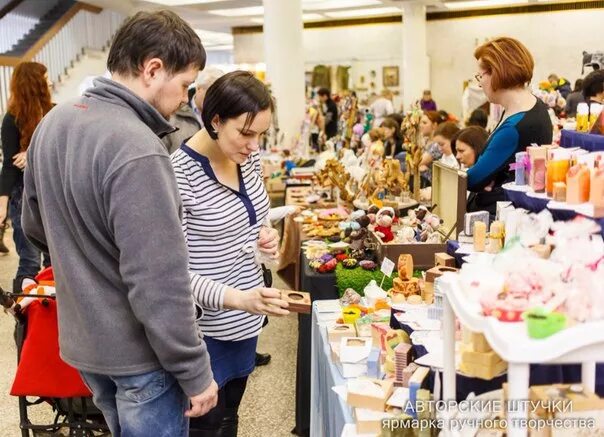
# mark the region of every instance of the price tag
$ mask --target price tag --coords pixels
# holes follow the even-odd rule
[[[381,272],[386,276],[390,277],[394,270],[395,265],[394,262],[389,259],[385,257],[382,262],[381,267]]]

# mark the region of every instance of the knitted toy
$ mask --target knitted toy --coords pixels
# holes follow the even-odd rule
[[[384,243],[390,242],[394,239],[394,235],[391,229],[392,224],[395,214],[393,208],[389,207],[382,207],[376,215],[376,225],[374,229],[375,233],[381,238]]]

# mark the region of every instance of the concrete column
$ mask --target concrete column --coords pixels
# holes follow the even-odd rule
[[[280,132],[285,135],[284,146],[291,149],[300,133],[305,113],[305,97],[304,90],[305,84],[302,33],[303,29],[303,24],[301,0],[263,0],[264,8],[264,45],[267,80],[276,99],[277,105],[277,113]]]
[[[426,37],[426,5],[420,1],[414,2],[403,2],[403,71],[402,75],[404,108],[407,110],[409,106],[421,98],[424,89],[429,89],[430,84],[429,71],[429,60],[427,56]]]

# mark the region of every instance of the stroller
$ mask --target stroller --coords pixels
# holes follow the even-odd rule
[[[84,384],[78,372],[60,359],[59,354],[57,317],[52,268],[48,267],[36,277],[36,283],[26,288],[23,293],[8,293],[0,288],[0,304],[5,308],[5,312],[12,314],[16,320],[15,338],[17,346],[18,365],[16,374],[10,394],[18,397],[21,437],[63,436],[78,437],[111,436],[109,432],[101,412],[93,405],[90,391]],[[28,416],[28,407],[47,403],[55,413],[54,422],[47,424],[32,424]]]

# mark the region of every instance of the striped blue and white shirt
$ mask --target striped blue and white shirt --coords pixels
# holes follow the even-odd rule
[[[265,317],[236,310],[225,310],[223,306],[225,287],[229,286],[243,291],[264,285],[261,266],[256,263],[256,245],[260,228],[269,211],[270,201],[264,186],[259,158],[255,152],[245,163],[238,166],[240,190],[236,191],[218,182],[207,158],[184,144],[171,157],[183,205],[183,229],[189,252],[189,268],[193,293],[195,302],[203,308],[203,316],[198,321],[204,335],[220,340],[231,341],[248,339],[258,335]]]

